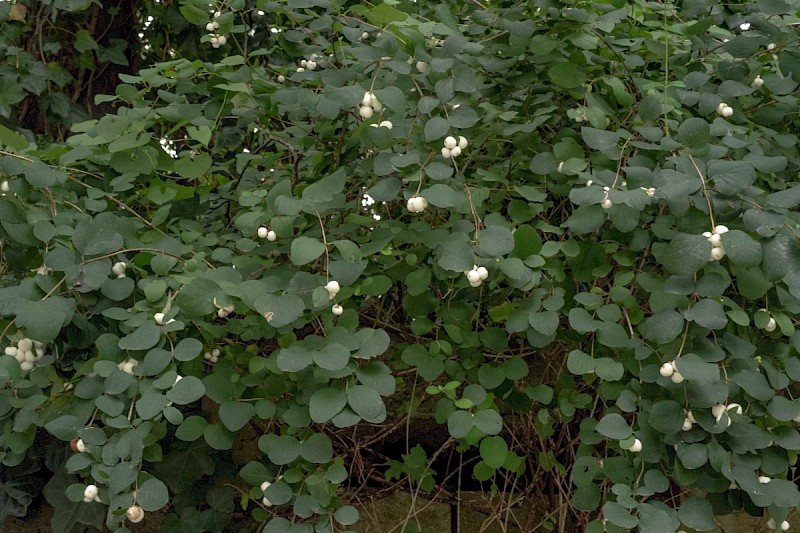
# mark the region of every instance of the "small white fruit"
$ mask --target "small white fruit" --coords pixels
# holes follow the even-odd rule
[[[20,363],[20,367],[22,371],[28,371],[32,370],[34,366],[33,362],[29,361],[23,361]]]
[[[133,360],[128,360],[123,363],[121,370],[126,373],[130,375],[132,375],[134,371],[134,369],[138,364],[138,362]]]
[[[154,314],[154,321],[159,325],[164,325],[165,313],[161,312]]]
[[[306,69],[310,71],[314,71],[317,67],[317,63],[314,61],[308,61],[306,67]]]
[[[422,61],[417,61],[416,63],[416,67],[417,71],[421,73],[425,73],[428,69],[428,65],[426,62]]]
[[[359,110],[359,115],[364,119],[370,119],[373,115],[373,108],[368,106],[361,106]]]
[[[471,270],[467,272],[466,276],[470,283],[480,282],[481,280],[480,273],[476,270]]]
[[[302,59],[299,63],[300,67],[305,68],[303,69],[307,68],[308,62],[306,59]]]
[[[449,149],[453,149],[457,146],[458,142],[453,136],[447,136],[444,140],[444,147]]]
[[[771,43],[767,45],[767,50],[770,51],[770,52],[775,50],[776,46],[776,44],[775,43]]]
[[[721,260],[724,257],[725,253],[723,248],[719,247],[714,247],[711,251],[710,256],[710,260],[715,261]]]
[[[443,147],[441,150],[441,154],[444,158],[448,159],[450,158],[452,154],[450,149],[446,147]]]
[[[713,234],[708,238],[709,242],[711,242],[712,246],[717,247],[721,244],[721,236],[718,234]]]
[[[112,267],[112,273],[118,276],[121,276],[125,274],[127,266],[125,262],[116,262]]]
[[[333,305],[331,310],[333,314],[338,316],[343,314],[344,310],[342,306],[338,304],[334,304],[336,305]]]
[[[0,191],[5,192],[9,192],[10,188],[9,183],[7,180],[3,180],[1,184],[0,182]]]
[[[740,24],[739,27],[741,31],[747,31],[749,30],[751,26],[749,22],[744,22]]]
[[[761,484],[766,484],[770,482],[771,480],[771,478],[767,476],[760,476],[759,475],[758,480]]]
[[[751,83],[751,87],[757,89],[763,86],[764,82],[764,81],[759,74]]]
[[[266,237],[268,241],[273,242],[277,239],[277,236],[274,230],[269,230],[267,233]]]
[[[685,378],[684,378],[680,372],[676,369],[671,377],[671,379],[674,383],[678,384],[683,382]]]
[[[219,308],[217,312],[217,314],[219,318],[223,318],[227,317],[229,313],[223,308]]]
[[[726,103],[721,101],[716,110],[717,114],[719,114],[721,115],[723,111],[726,107],[728,107]]]
[[[367,32],[363,32],[361,35],[361,40],[368,40],[369,38],[369,33]]]
[[[296,72],[300,73],[305,71],[305,68],[301,67],[298,67],[296,70]]]
[[[285,76],[281,75],[278,75],[277,78],[277,82],[280,83],[284,83],[285,81]]]
[[[216,29],[214,25],[214,22],[208,22],[205,27],[208,32],[212,32]]]
[[[660,371],[660,375],[664,377],[671,377],[674,373],[676,369],[675,368],[672,362],[666,362],[661,365]]]
[[[774,530],[776,526],[776,522],[775,522],[774,518],[770,518],[767,522],[767,528],[770,530]]]
[[[211,351],[211,356],[214,357],[218,357],[221,353],[219,349],[215,348]]]
[[[726,406],[726,411],[728,411],[735,410],[736,414],[741,415],[743,411],[741,405],[737,403],[732,403]]]
[[[696,423],[696,420],[691,410],[688,410],[686,413],[686,417],[692,424]]]
[[[482,266],[477,268],[477,271],[482,281],[487,279],[489,274],[487,269]]]
[[[264,481],[261,485],[260,487],[262,492],[265,492],[271,485],[272,484],[268,481]]]
[[[88,498],[89,500],[93,500],[98,494],[98,489],[96,485],[90,484],[85,487],[84,492],[84,498]]]
[[[711,409],[713,415],[718,422],[721,417],[722,417],[726,410],[724,405],[720,404],[715,404]]]
[[[325,285],[325,289],[329,292],[330,296],[332,297],[339,293],[341,288],[339,283],[335,280],[331,280]]]
[[[258,228],[257,233],[258,237],[262,239],[267,238],[269,231],[268,227],[262,226]]]
[[[630,451],[636,453],[640,452],[642,449],[642,444],[640,440],[639,439],[635,439],[634,443],[627,449]]]
[[[776,322],[774,318],[770,317],[769,322],[765,325],[764,329],[768,332],[774,332],[777,326]]]
[[[687,418],[686,418],[682,426],[682,431],[688,431],[692,429],[693,423]]]
[[[469,144],[468,140],[463,136],[459,136],[458,140],[458,144],[457,146],[462,150],[466,149]]]
[[[11,346],[7,346],[4,350],[5,355],[14,356],[16,356],[18,349],[18,348]]]
[[[722,110],[721,115],[726,118],[731,117],[734,113],[733,107],[727,106]]]
[[[460,148],[457,146],[450,150],[451,154],[451,157],[456,157],[460,156],[462,152]]]
[[[410,198],[407,202],[407,208],[409,212],[414,213],[418,213],[422,212],[426,209],[428,204],[426,199],[420,196],[421,197],[414,197]]]
[[[372,107],[375,112],[380,112],[383,108],[383,106],[373,94],[372,101]]]
[[[378,126],[380,127],[384,127],[390,130],[393,128],[393,125],[391,121],[385,120],[381,122],[380,122]]]
[[[87,451],[86,445],[85,444],[82,439],[78,439],[75,445],[76,448],[78,452],[83,453]]]
[[[610,209],[613,205],[612,199],[606,198],[601,202],[601,207],[604,209]]]
[[[219,43],[219,38],[217,37],[211,37],[210,41],[212,45],[213,48],[219,48],[220,44]]]
[[[783,531],[787,531],[790,529],[790,525],[788,521],[784,520],[785,521],[782,521],[780,525],[780,529]]]
[[[262,501],[263,505],[267,507],[274,505],[267,499],[269,498],[264,497],[263,496]]]
[[[144,512],[142,508],[137,505],[132,505],[134,506],[129,507],[126,512],[126,516],[130,522],[134,523],[138,523],[142,521],[144,517]]]
[[[710,239],[713,234],[712,233],[707,231],[708,232],[703,232],[702,236],[708,239]]]
[[[479,280],[475,282],[470,281],[469,284],[471,287],[475,288],[481,286],[482,282],[483,281]]]
[[[22,338],[18,343],[18,349],[21,351],[25,352],[30,351],[33,347],[33,342],[31,339],[27,338]]]
[[[371,107],[373,102],[373,96],[371,92],[365,92],[362,98],[361,104],[362,106]]]

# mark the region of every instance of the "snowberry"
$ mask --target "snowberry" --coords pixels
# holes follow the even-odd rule
[[[714,247],[711,251],[710,256],[710,260],[715,261],[721,260],[724,257],[725,253],[723,248],[719,247]]]
[[[487,269],[482,266],[477,268],[477,271],[482,281],[487,279],[489,274]]]
[[[692,424],[696,423],[696,420],[691,410],[688,410],[686,413],[686,417]]]
[[[682,431],[688,431],[692,429],[693,423],[687,418],[686,418],[682,426]]]
[[[642,444],[640,440],[639,439],[635,439],[634,443],[627,449],[630,451],[636,453],[640,452],[642,449]]]
[[[298,67],[296,70],[296,72],[301,73],[299,72],[304,72],[305,70],[306,69],[302,67]]]
[[[215,23],[213,22],[208,22],[205,27],[207,31],[211,32],[215,31]]]
[[[121,370],[126,373],[132,375],[134,371],[134,368],[138,365],[138,361],[129,359],[122,363],[120,369]]]
[[[722,225],[716,225],[714,229],[713,233],[718,234],[720,235],[728,232],[729,230],[728,226]]]
[[[92,501],[98,494],[98,489],[96,485],[90,484],[85,487],[84,492],[84,500]]]
[[[373,115],[373,108],[368,106],[361,106],[359,110],[359,114],[364,120],[371,118]]]
[[[126,516],[130,522],[134,523],[138,523],[142,521],[144,517],[144,512],[142,508],[138,505],[130,506],[126,512]]]
[[[481,280],[480,273],[476,270],[471,270],[466,273],[466,276],[470,283],[474,283],[482,281]]]
[[[601,207],[604,209],[610,209],[613,205],[612,199],[606,198],[601,202]]]
[[[723,111],[726,107],[728,107],[726,103],[724,102],[720,102],[716,110],[717,114],[718,114],[722,115]]]
[[[31,339],[27,338],[22,338],[18,343],[18,349],[24,352],[29,351],[33,348],[33,342]]]
[[[372,107],[375,112],[379,112],[383,109],[383,105],[379,102],[375,96],[373,94],[372,101]]]
[[[785,521],[782,521],[780,525],[780,529],[783,531],[787,531],[790,529],[790,525],[788,521],[784,520]]]
[[[365,31],[361,35],[361,40],[368,40],[369,38],[369,33]]]
[[[268,481],[264,481],[261,485],[260,487],[262,492],[265,492],[271,485],[272,484]]]
[[[708,232],[703,232],[702,236],[708,238],[706,239],[710,239],[712,235],[712,233],[707,231]]]
[[[444,158],[448,159],[451,157],[452,153],[450,149],[446,147],[443,147],[441,150],[441,154]]]
[[[267,233],[266,237],[268,241],[273,242],[277,239],[277,235],[275,231],[273,230],[269,230]]]
[[[211,351],[211,355],[214,357],[218,357],[220,354],[221,353],[219,349],[215,348]]]
[[[258,237],[262,239],[268,238],[267,237],[269,233],[269,229],[264,226],[262,226],[258,228],[257,233]]]
[[[760,476],[759,475],[758,480],[761,484],[766,484],[770,482],[771,480],[771,478],[767,476]]]
[[[646,188],[645,191],[647,195],[651,198],[655,197],[656,189],[651,187],[652,188]]]
[[[271,501],[266,497],[263,497],[262,500],[263,505],[267,507],[271,506],[273,505]]]
[[[338,304],[336,304],[332,306],[331,310],[333,314],[338,316],[343,314],[344,310],[342,306]]]
[[[9,183],[7,180],[3,180],[1,184],[0,182],[0,190],[3,192],[9,192],[10,188]]]
[[[14,356],[16,356],[18,350],[16,347],[10,346],[6,347],[4,351],[5,355]]]
[[[224,309],[223,308],[219,308],[217,312],[217,314],[219,318],[223,318],[227,317],[229,313]]]
[[[457,146],[456,146],[451,149],[450,150],[451,157],[458,157],[460,154],[461,156],[461,149]]]
[[[741,31],[747,31],[749,30],[751,26],[749,22],[744,22],[740,24],[739,27]]]
[[[212,45],[213,48],[218,48],[220,47],[219,38],[217,37],[211,37],[210,41]]]
[[[774,318],[770,317],[769,322],[765,325],[764,329],[768,332],[774,332],[777,326],[776,322]]]
[[[718,234],[714,234],[708,238],[709,242],[711,242],[712,246],[717,247],[721,244],[721,236]]]
[[[726,411],[730,411],[733,410],[737,413],[735,414],[741,415],[743,411],[741,405],[737,403],[731,403],[726,407]]]
[[[457,146],[462,150],[466,149],[469,143],[467,139],[463,136],[459,136],[458,140],[458,144]]]
[[[373,101],[373,94],[370,92],[365,92],[364,96],[362,98],[361,105],[365,107],[372,107]]]
[[[454,148],[458,145],[458,141],[452,136],[447,136],[444,140],[444,147],[449,149],[453,149]]]
[[[659,371],[661,376],[666,377],[670,377],[674,374],[675,370],[673,363],[669,362],[663,363]]]
[[[563,171],[564,161],[560,161],[558,165],[556,171],[560,173]]]
[[[32,370],[34,366],[33,362],[27,361],[23,361],[20,363],[20,367],[22,371],[27,371],[25,372]]]
[[[393,123],[387,120],[383,120],[385,121],[380,122],[378,126],[380,127],[384,127],[390,130],[393,128]]]
[[[775,519],[771,518],[767,521],[767,528],[772,531],[773,530],[775,529],[776,525]]]
[[[302,59],[299,63],[300,67],[305,68],[303,69],[307,68],[308,62],[306,59]]]
[[[159,325],[164,325],[165,313],[161,312],[154,314],[154,321]]]
[[[759,74],[751,83],[751,87],[757,89],[763,86],[764,82],[764,81]]]
[[[725,413],[726,409],[724,405],[720,404],[715,404],[711,409],[713,415],[718,422],[724,413]]]
[[[124,276],[127,266],[125,262],[116,262],[112,267],[112,273],[120,277]]]
[[[416,67],[417,71],[421,73],[425,73],[428,69],[428,63],[427,63],[423,61],[420,61],[416,62]]]
[[[312,71],[316,69],[317,67],[317,63],[314,61],[308,61],[306,66],[307,70]]]
[[[775,50],[776,46],[776,44],[775,43],[771,43],[767,45],[767,50],[770,51],[770,52]]]
[[[337,281],[333,280],[331,280],[325,285],[325,289],[329,292],[331,298],[333,298],[340,290],[340,285]]]
[[[721,115],[726,118],[727,118],[732,116],[734,112],[733,108],[729,106],[727,106],[722,110]]]
[[[412,213],[418,213],[422,212],[426,209],[428,204],[426,199],[420,196],[410,198],[407,202],[407,210]]]
[[[672,375],[671,378],[672,382],[677,384],[682,383],[685,379],[680,372],[676,369]]]
[[[87,451],[85,444],[82,439],[78,439],[76,442],[75,447],[78,453],[83,453]]]
[[[285,81],[285,76],[281,75],[278,75],[277,78],[277,82],[280,83],[284,83]]]

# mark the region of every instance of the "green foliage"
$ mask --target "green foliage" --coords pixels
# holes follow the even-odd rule
[[[345,489],[352,455],[334,435],[429,411],[462,451],[478,453],[471,475],[497,490],[545,471],[572,486],[572,507],[590,518],[589,531],[634,529],[651,532],[713,529],[715,513],[764,507],[775,518],[800,504],[794,479],[800,409],[793,392],[800,380],[800,276],[797,89],[800,78],[793,6],[782,2],[604,3],[385,3],[233,1],[210,15],[207,3],[140,4],[141,17],[153,16],[134,72],[121,75],[115,90],[95,98],[105,111],[91,116],[65,95],[73,80],[65,68],[24,47],[74,48],[78,72],[126,62],[123,43],[101,39],[83,26],[89,5],[60,1],[46,8],[54,21],[73,13],[79,28],[65,42],[54,29],[34,45],[26,40],[36,18],[26,3],[0,2],[0,52],[15,59],[0,68],[0,176],[0,238],[3,248],[0,324],[5,355],[0,356],[0,461],[8,467],[24,463],[42,428],[65,449],[77,438],[86,451],[71,454],[45,489],[59,530],[96,522],[102,508],[106,526],[122,531],[126,511],[134,502],[147,513],[170,507],[164,528],[221,531],[233,510],[233,485],[241,490],[240,506],[269,532],[338,530],[359,520]],[[400,459],[390,459],[384,475],[430,492],[436,487],[434,454],[410,443]],[[70,131],[63,140],[14,124],[26,110],[31,101]],[[0,493],[12,513],[26,507],[25,493],[2,479]],[[232,467],[232,452],[245,439],[258,457]],[[511,422],[522,412],[531,422],[527,434]],[[83,501],[86,485],[98,486],[98,501]],[[708,495],[678,499],[674,487]]]

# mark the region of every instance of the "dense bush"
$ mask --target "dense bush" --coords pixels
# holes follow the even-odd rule
[[[520,499],[550,506],[538,528],[565,527],[593,532],[637,529],[650,533],[714,529],[714,515],[741,509],[770,516],[775,530],[800,501],[793,469],[800,449],[798,383],[800,379],[800,292],[798,108],[800,73],[796,2],[775,0],[726,4],[714,2],[400,2],[364,3],[311,0],[207,3],[203,0],[145,2],[106,10],[87,2],[0,2],[0,143],[2,263],[0,389],[0,457],[7,468],[0,496],[4,514],[22,514],[30,501],[24,466],[37,458],[54,472],[44,492],[55,509],[54,531],[104,524],[117,531],[164,507],[166,531],[223,531],[236,507],[269,532],[341,531],[359,520],[349,489],[359,483],[355,439],[414,424],[426,412],[450,434],[446,447],[479,454],[457,476],[482,482],[487,492],[519,491]],[[405,453],[384,464],[380,475],[428,493],[436,487],[432,455],[409,439]]]

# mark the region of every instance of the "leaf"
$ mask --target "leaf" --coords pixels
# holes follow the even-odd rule
[[[679,275],[692,274],[696,272],[706,265],[709,261],[712,245],[706,238],[701,235],[679,234],[671,240],[666,249],[663,261],[664,267],[669,271]]]
[[[710,125],[704,119],[697,117],[692,117],[682,122],[679,127],[677,134],[677,140],[690,148],[699,149],[708,145],[710,134]]]
[[[305,310],[305,304],[299,297],[292,295],[280,295],[266,294],[257,298],[253,305],[256,311],[264,317],[271,326],[279,328],[289,324],[300,318]]]
[[[497,436],[489,436],[482,439],[480,446],[480,453],[481,457],[486,464],[495,469],[501,468],[505,462],[508,454],[509,448],[504,438]]]
[[[721,304],[717,301],[706,298],[694,304],[691,308],[684,312],[684,317],[688,320],[693,321],[703,327],[710,329],[723,329],[727,324],[728,320]]]
[[[631,436],[632,430],[621,415],[614,413],[608,413],[598,423],[595,430],[602,435],[610,439],[619,440],[624,440]]]
[[[585,126],[581,128],[581,134],[586,145],[595,150],[602,151],[606,151],[612,149],[616,149],[621,136],[618,132],[597,129]]]
[[[651,426],[658,431],[664,433],[676,433],[680,431],[684,421],[684,412],[682,406],[675,401],[671,400],[664,400],[654,404],[649,410],[649,421]]]
[[[74,300],[60,297],[52,297],[46,300],[20,302],[16,306],[16,322],[18,327],[23,330],[29,338],[42,342],[51,342],[57,337],[62,327],[66,325],[72,318],[75,306]]]
[[[577,375],[588,374],[594,372],[595,366],[595,362],[593,358],[584,352],[578,350],[574,350],[569,353],[567,360],[567,369],[572,373]]]
[[[230,401],[222,403],[219,408],[219,413],[220,419],[226,428],[232,432],[237,432],[250,422],[255,415],[255,408],[252,403],[248,402]]]
[[[630,529],[636,527],[639,523],[639,519],[636,517],[631,515],[628,510],[617,502],[607,501],[603,506],[602,511],[605,518],[614,525],[626,529]]]
[[[383,406],[383,402],[380,396],[375,390],[363,385],[354,385],[347,388],[347,401],[350,407],[356,414],[365,419],[373,419],[379,415]]]
[[[446,270],[458,272],[470,271],[475,263],[475,257],[471,247],[466,242],[460,241],[447,241],[438,246],[436,251],[437,261],[439,265]]]
[[[147,350],[157,345],[160,339],[162,333],[161,328],[152,321],[148,320],[131,333],[120,339],[118,343],[119,348],[123,350],[137,350],[135,351]]]
[[[493,257],[497,257],[505,255],[511,252],[514,248],[514,239],[512,233],[508,228],[501,226],[488,226],[479,233],[479,238],[478,249],[481,254]]]
[[[548,76],[552,82],[561,87],[568,88],[574,88],[580,86],[586,79],[586,73],[582,66],[569,62],[564,62],[553,65],[548,71]]]
[[[155,478],[150,478],[139,485],[137,493],[137,501],[144,511],[150,512],[157,511],[167,505],[169,501],[169,494],[166,485],[161,481]]]
[[[173,355],[177,361],[191,361],[200,355],[203,349],[203,344],[199,340],[192,338],[185,338],[180,340],[173,350]]]
[[[457,439],[465,437],[471,430],[474,424],[473,415],[466,411],[457,410],[450,414],[447,421],[448,430],[451,436]]]
[[[691,382],[703,385],[708,385],[720,382],[720,370],[718,365],[714,363],[707,363],[699,356],[695,354],[689,353],[675,359],[674,363],[682,376]]]
[[[732,262],[740,266],[747,267],[755,267],[762,263],[762,248],[760,243],[746,233],[739,230],[731,230],[721,236],[722,241],[726,254]]]
[[[687,526],[697,531],[711,531],[716,528],[716,524],[712,506],[708,501],[702,498],[693,496],[686,499],[682,502],[678,511],[678,516],[681,522]]]
[[[315,433],[300,444],[300,456],[312,463],[321,464],[329,463],[333,458],[333,447],[330,439],[327,435],[320,433]]]
[[[348,401],[347,395],[342,390],[333,388],[321,388],[314,392],[309,401],[309,413],[312,420],[317,423],[324,423],[329,421],[340,412],[347,405]]]
[[[290,255],[292,263],[299,266],[307,264],[313,261],[325,253],[325,245],[317,239],[304,236],[300,236],[293,239],[291,245],[291,250]]]
[[[186,405],[194,402],[205,396],[205,387],[200,379],[194,376],[185,376],[167,391],[166,396],[169,400],[179,405]]]
[[[427,121],[424,128],[425,140],[429,142],[434,141],[446,136],[450,130],[450,123],[445,119],[438,116],[434,116]]]

